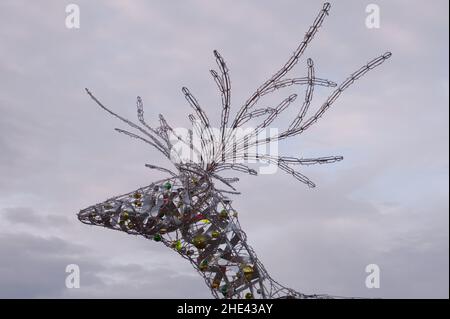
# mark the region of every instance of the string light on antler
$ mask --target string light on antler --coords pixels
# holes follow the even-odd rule
[[[174,170],[149,164],[145,167],[167,173],[169,177],[123,195],[113,197],[105,201],[82,210],[78,214],[79,220],[85,224],[100,226],[134,235],[139,235],[156,242],[160,242],[188,260],[204,279],[213,296],[217,298],[332,298],[327,295],[308,295],[283,286],[271,278],[253,250],[247,243],[247,238],[238,221],[238,213],[231,205],[230,195],[240,194],[233,185],[239,178],[221,176],[222,171],[236,171],[257,176],[257,171],[246,165],[246,160],[271,163],[310,187],[316,186],[312,181],[293,167],[333,163],[343,160],[342,156],[329,156],[313,158],[301,158],[260,152],[260,146],[290,138],[301,134],[315,124],[349,87],[371,70],[379,66],[392,55],[388,52],[370,61],[354,72],[340,84],[316,76],[313,59],[306,59],[307,76],[295,78],[287,77],[319,30],[331,7],[329,3],[325,3],[302,41],[287,62],[271,77],[255,90],[238,110],[234,118],[230,120],[231,100],[231,82],[227,64],[218,51],[213,51],[218,69],[210,71],[221,95],[221,116],[219,134],[215,133],[207,114],[188,88],[183,87],[182,92],[194,112],[188,116],[193,126],[184,137],[170,126],[163,116],[159,114],[159,127],[151,127],[144,118],[144,107],[142,99],[138,96],[136,104],[139,124],[124,118],[109,109],[86,88],[87,94],[104,110],[129,125],[135,132],[115,128],[118,132],[140,140],[155,148],[172,162]],[[289,86],[305,87],[305,93],[301,102],[296,94],[289,95],[276,106],[257,108],[258,103],[266,96]],[[283,112],[292,107],[299,109],[287,129],[268,137],[260,137],[260,133],[268,128]],[[315,86],[333,89],[331,94],[314,113],[310,114]],[[174,140],[180,143],[196,156],[185,158],[175,147]],[[256,121],[255,128],[242,135],[236,134],[248,121]],[[217,184],[223,184],[227,189],[216,188]],[[199,138],[198,144],[194,140],[194,134]]]

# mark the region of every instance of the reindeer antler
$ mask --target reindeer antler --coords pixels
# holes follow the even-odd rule
[[[331,7],[330,3],[325,3],[294,53],[284,65],[271,77],[262,84],[245,102],[238,111],[230,127],[227,127],[229,121],[231,106],[231,82],[228,68],[225,61],[216,49],[213,52],[219,71],[209,70],[221,94],[222,108],[220,127],[220,136],[214,136],[209,118],[189,89],[183,86],[182,91],[188,103],[195,110],[195,115],[190,113],[189,117],[193,127],[188,138],[179,135],[167,123],[164,117],[160,114],[160,128],[154,129],[145,122],[142,99],[137,97],[137,114],[142,127],[116,114],[103,105],[90,91],[86,89],[90,97],[102,108],[140,132],[143,136],[120,129],[115,130],[131,137],[139,139],[154,147],[170,159],[172,154],[173,145],[170,141],[169,133],[198,155],[201,166],[210,170],[210,172],[228,169],[255,174],[256,172],[243,164],[236,164],[237,161],[248,159],[276,164],[281,169],[311,187],[316,186],[310,180],[300,173],[294,170],[289,166],[298,164],[305,165],[331,163],[342,160],[342,156],[334,156],[305,159],[285,156],[274,157],[266,153],[249,153],[249,148],[281,140],[301,134],[314,124],[336,101],[342,93],[368,72],[383,63],[391,56],[390,51],[372,60],[354,72],[338,86],[335,82],[322,78],[317,78],[315,74],[315,67],[312,59],[307,58],[307,77],[286,78],[287,74],[294,68],[321,26]],[[293,94],[281,101],[277,106],[254,109],[262,97],[270,94],[278,90],[293,85],[306,86],[304,98],[296,116],[285,131],[270,137],[258,138],[259,133],[270,126],[279,116],[284,111],[296,101],[297,95]],[[337,87],[316,112],[306,119],[311,105],[315,86],[330,87]],[[261,119],[253,130],[240,138],[236,138],[236,130],[249,121]],[[199,138],[200,150],[195,147],[192,141],[192,131]],[[176,160],[183,161],[177,152]]]

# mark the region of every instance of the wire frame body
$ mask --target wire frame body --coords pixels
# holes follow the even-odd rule
[[[274,164],[283,171],[311,188],[316,184],[298,170],[304,166],[335,163],[342,160],[343,156],[320,156],[313,158],[306,158],[289,155],[274,155],[258,151],[252,152],[254,147],[298,136],[315,124],[332,107],[342,94],[370,71],[378,67],[392,56],[388,51],[364,64],[339,84],[328,79],[318,77],[313,60],[309,57],[306,61],[306,77],[287,77],[300,60],[306,49],[318,32],[331,8],[330,3],[325,3],[291,57],[246,100],[237,111],[235,117],[231,118],[231,87],[230,72],[224,59],[217,50],[213,51],[218,70],[209,70],[221,96],[221,114],[219,134],[215,134],[212,124],[200,102],[187,87],[183,87],[182,92],[193,112],[187,116],[192,124],[187,137],[179,135],[160,113],[157,126],[153,127],[144,119],[144,102],[139,96],[136,103],[138,123],[133,122],[112,111],[87,89],[87,93],[98,106],[130,127],[132,131],[116,128],[117,132],[141,141],[157,150],[173,164],[174,170],[146,163],[147,168],[163,172],[170,177],[124,195],[118,196],[82,210],[78,213],[79,220],[85,224],[105,227],[132,235],[139,235],[165,245],[190,262],[204,279],[215,298],[332,298],[327,295],[307,295],[285,287],[272,279],[247,242],[246,235],[239,223],[237,211],[232,207],[230,196],[239,194],[233,184],[238,181],[237,177],[225,177],[220,175],[225,171],[257,175],[257,171],[245,164],[245,160]],[[283,112],[292,107],[297,109],[295,117],[287,128],[274,136],[259,138],[259,133],[272,125]],[[293,86],[304,89],[304,97],[299,99],[297,94],[292,94],[281,100],[277,105],[260,107],[259,103],[267,96]],[[317,86],[333,89],[328,98],[310,115],[310,107],[313,102],[314,90]],[[182,158],[174,144],[178,142],[187,147],[190,153],[195,155],[196,160]],[[238,138],[236,132],[244,125],[252,122],[256,125],[251,131]],[[193,135],[199,137],[199,143],[194,143]],[[218,184],[225,185],[226,189],[217,188]]]

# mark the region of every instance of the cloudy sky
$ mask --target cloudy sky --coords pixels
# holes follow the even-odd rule
[[[221,1],[74,1],[80,8],[80,29],[68,29],[65,25],[65,1],[40,1],[0,0],[0,297],[177,298],[211,297],[208,288],[188,263],[160,244],[101,228],[89,227],[78,222],[75,214],[82,208],[151,183],[163,175],[145,168],[144,162],[170,166],[157,152],[112,130],[124,126],[98,108],[83,91],[86,86],[118,113],[134,119],[136,95],[143,97],[149,122],[154,124],[160,112],[175,126],[187,127],[189,109],[179,89],[186,84],[201,101],[212,120],[219,120],[220,98],[208,70],[215,65],[212,49],[219,50],[228,63],[232,78],[234,110],[291,55],[322,5],[317,1]],[[301,292],[364,297],[449,298],[449,200],[448,115],[449,91],[448,58],[448,0],[345,1],[332,1],[331,13],[301,62],[292,70],[292,76],[304,76],[307,56],[315,59],[316,75],[338,82],[375,56],[391,50],[394,57],[350,89],[320,121],[306,133],[280,147],[286,155],[305,156],[343,155],[344,162],[305,168],[303,172],[319,186],[312,190],[280,171],[275,175],[242,176],[238,188],[243,194],[234,198],[233,205],[240,213],[241,224],[251,244],[274,279]],[[381,268],[380,289],[366,289],[366,265],[375,263]],[[81,288],[65,288],[66,265],[77,264],[81,270]],[[380,28],[366,28],[366,5],[376,3],[380,9]],[[318,89],[313,107],[319,106],[330,91]],[[273,124],[282,128],[297,111],[293,108],[285,119]],[[279,94],[275,102],[288,95],[287,90]]]

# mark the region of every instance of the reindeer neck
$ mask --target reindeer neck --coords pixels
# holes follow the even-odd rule
[[[298,298],[303,296],[291,289],[283,287],[271,278],[257,257],[253,249],[248,245],[245,232],[241,230],[237,212],[231,205],[231,200],[223,196],[221,192],[217,191],[212,184],[200,179],[193,185],[187,185],[186,189],[181,190],[180,195],[172,196],[166,207],[171,207],[165,210],[164,205],[159,209],[174,212],[166,215],[179,220],[182,226],[161,236],[162,242],[188,260],[204,279],[215,298]],[[199,185],[202,181],[205,185]]]

